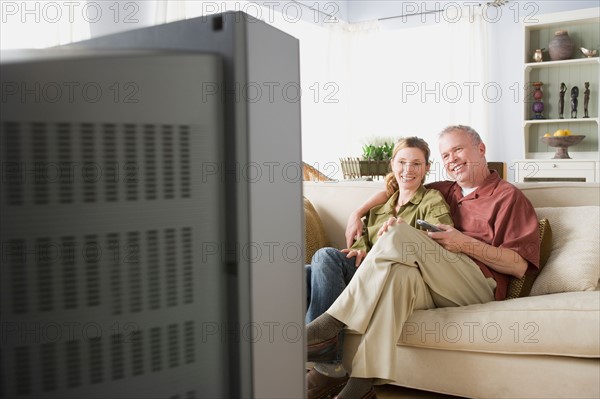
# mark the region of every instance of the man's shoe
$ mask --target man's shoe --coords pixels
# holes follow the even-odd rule
[[[315,362],[325,362],[333,360],[335,358],[338,340],[338,334],[332,338],[328,340],[315,344],[307,346],[307,357],[308,361]]]
[[[306,374],[307,394],[308,399],[319,399],[332,398],[342,390],[349,378],[347,375],[340,378],[329,377],[318,372],[313,368]]]

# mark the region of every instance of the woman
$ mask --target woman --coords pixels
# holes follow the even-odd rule
[[[441,194],[436,190],[424,188],[423,184],[430,167],[429,157],[430,153],[429,146],[424,140],[417,137],[407,137],[399,140],[394,148],[391,164],[392,171],[386,177],[386,190],[388,197],[386,204],[376,206],[371,209],[367,218],[366,231],[350,248],[339,250],[332,248],[323,248],[316,252],[312,259],[311,264],[307,265],[308,309],[306,316],[307,324],[325,312],[333,303],[348,284],[367,253],[377,241],[379,237],[390,225],[402,221],[416,228],[416,219],[422,219],[434,225],[441,224],[453,225],[448,205]],[[320,361],[307,375],[308,398],[317,398],[338,393],[348,380],[347,374],[341,363],[341,344],[335,345],[328,342],[323,345],[323,350],[308,360]],[[338,342],[337,334],[332,341]]]

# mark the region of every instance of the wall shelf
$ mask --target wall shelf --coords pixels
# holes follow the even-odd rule
[[[542,181],[553,178],[568,179],[577,179],[585,181],[600,181],[598,170],[599,161],[600,111],[599,101],[600,81],[600,57],[587,58],[581,53],[580,48],[596,49],[600,47],[600,7],[538,16],[536,23],[524,24],[525,51],[523,60],[525,93],[523,120],[524,159],[515,161],[515,178],[516,182],[531,181]],[[548,52],[544,52],[544,60],[540,62],[532,62],[532,56],[536,49],[548,48],[548,44],[557,30],[566,30],[573,41],[575,48],[571,60],[550,61]],[[540,139],[546,134],[552,134],[559,129],[568,129],[574,134],[587,136],[582,142],[569,148],[569,154],[573,159],[552,159],[556,149],[545,145]],[[545,119],[534,119],[532,88],[533,82],[542,82],[544,110],[542,114]],[[571,91],[576,85],[579,90],[576,118],[571,118]],[[589,82],[590,93],[588,105],[588,118],[584,118],[584,82]],[[564,119],[559,119],[560,85],[564,82],[567,88],[563,98],[563,111]]]
[[[598,124],[599,120],[598,118],[578,118],[576,119],[567,118],[563,119],[535,119],[523,121],[525,126],[530,125],[542,124],[563,123],[577,123],[575,124],[584,123],[594,123]]]
[[[600,59],[597,55],[596,57],[587,58],[582,58],[566,60],[556,61],[544,61],[540,62],[526,63],[525,66],[526,71],[529,71],[533,69],[542,68],[560,67],[571,66],[592,65],[600,63]],[[580,51],[577,47],[576,51],[579,52]]]

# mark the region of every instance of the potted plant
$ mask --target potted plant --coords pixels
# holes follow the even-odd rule
[[[365,144],[362,148],[363,153],[361,159],[357,158],[343,158],[340,160],[342,167],[343,174],[345,179],[381,176],[385,176],[390,170],[390,161],[392,156],[394,145],[388,143],[388,140],[374,140],[373,142]]]

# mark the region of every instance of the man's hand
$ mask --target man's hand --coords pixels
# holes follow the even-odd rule
[[[435,226],[445,231],[442,232],[427,232],[427,235],[433,239],[447,250],[451,252],[458,253],[462,252],[463,244],[472,239],[449,225],[439,224]]]
[[[391,217],[382,225],[377,234],[379,236],[383,235],[386,231],[387,232],[390,227],[404,222],[401,218]]]
[[[348,247],[351,247],[356,240],[362,236],[363,224],[360,216],[355,213],[353,213],[349,216],[348,220],[345,233],[346,243]]]
[[[385,203],[387,201],[388,197],[385,190],[381,190],[370,197],[358,208],[349,216],[345,233],[346,242],[348,247],[351,247],[355,240],[357,240],[362,234],[363,224],[361,220],[362,217],[367,215],[370,209],[377,205]]]
[[[355,263],[355,267],[358,268],[362,262],[362,260],[366,257],[367,253],[366,252],[362,250],[358,250],[347,248],[346,249],[342,249],[341,252],[345,253],[348,255],[345,257],[349,258],[356,257]]]
[[[448,225],[437,225],[445,231],[441,232],[428,232],[427,235],[433,239],[449,251],[456,253],[464,253],[473,259],[477,259],[498,272],[520,278],[524,275],[527,269],[528,265],[527,261],[516,252],[510,249],[495,247],[468,236]]]

